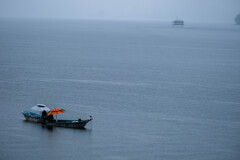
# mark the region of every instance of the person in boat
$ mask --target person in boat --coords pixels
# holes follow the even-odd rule
[[[47,117],[47,121],[56,121],[53,116],[54,115],[48,115]]]
[[[44,123],[46,121],[48,116],[47,117],[47,113],[44,109],[42,112],[42,119]]]
[[[53,116],[54,115],[48,115],[48,114],[45,110],[42,112],[42,116],[43,122],[50,121],[56,121]]]

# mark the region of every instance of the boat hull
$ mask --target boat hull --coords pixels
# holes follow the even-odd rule
[[[49,121],[45,122],[46,125],[50,127],[59,127],[74,128],[81,128],[81,129],[85,128],[86,124],[93,119],[88,119],[86,120],[63,120],[53,121]]]
[[[75,128],[85,128],[86,124],[93,119],[92,118],[90,115],[90,119],[82,120],[81,119],[75,120],[60,120],[50,119],[49,116],[46,119],[42,118],[42,116],[33,112],[27,111],[22,111],[22,113],[27,121],[33,122],[40,123],[49,127],[58,127]]]

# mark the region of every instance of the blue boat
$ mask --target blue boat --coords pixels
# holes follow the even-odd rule
[[[23,110],[22,113],[27,121],[36,122],[41,122],[43,121],[42,116],[42,112],[46,111],[44,112],[47,112],[51,110],[43,104],[38,104],[36,105],[32,107],[31,106],[31,110],[35,111],[36,112],[27,111]],[[40,114],[37,114],[38,113]]]
[[[22,113],[27,121],[36,122],[42,122],[42,116],[33,112],[29,111],[24,111],[23,109]]]

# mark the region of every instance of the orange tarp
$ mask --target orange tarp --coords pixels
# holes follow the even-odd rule
[[[65,110],[57,108],[55,108],[51,110],[48,112],[48,115],[60,114],[65,112]]]

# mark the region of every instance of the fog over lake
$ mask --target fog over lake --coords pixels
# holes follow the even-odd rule
[[[194,22],[228,23],[234,23],[234,18],[240,11],[240,0],[182,0],[175,0],[73,0],[69,1],[63,0],[24,0],[0,0],[0,17],[23,18],[49,18],[53,19],[57,18],[74,19],[100,19],[123,20],[147,20],[170,21],[176,18],[184,19],[185,21]]]

